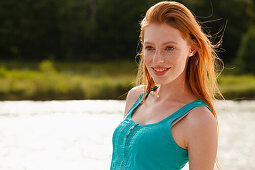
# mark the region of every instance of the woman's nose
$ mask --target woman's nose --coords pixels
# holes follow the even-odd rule
[[[159,64],[164,62],[164,59],[161,52],[162,51],[156,50],[155,55],[154,53],[153,60],[154,64]]]

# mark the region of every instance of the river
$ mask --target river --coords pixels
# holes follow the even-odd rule
[[[24,101],[8,101],[0,102],[0,169],[3,170],[108,170],[110,166],[112,147],[112,134],[115,128],[121,121],[123,117],[124,101],[104,100],[82,100],[80,101],[48,101],[44,102]],[[220,133],[219,137],[218,156],[219,162],[223,170],[255,170],[255,101],[243,101],[239,102],[231,101],[216,101],[216,109],[219,114]],[[188,170],[188,163],[184,169]]]

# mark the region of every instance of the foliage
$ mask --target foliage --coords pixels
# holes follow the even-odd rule
[[[139,30],[139,22],[145,14],[146,10],[152,5],[160,0],[130,0],[126,1],[118,0],[76,0],[72,1],[68,0],[40,0],[36,1],[30,0],[25,0],[21,1],[15,0],[1,0],[0,3],[0,53],[1,59],[27,61],[39,61],[47,59],[55,61],[108,61],[118,59],[131,59],[136,55]],[[240,0],[226,0],[222,1],[202,0],[176,0],[189,7],[201,22],[204,31],[213,35],[212,40],[215,43],[220,40],[223,31],[222,29],[228,20],[222,46],[226,52],[220,53],[220,57],[226,62],[231,62],[236,57],[238,49],[240,45],[242,33],[247,31],[251,25],[254,25],[255,19],[255,15],[254,10],[255,6],[254,1]]]
[[[71,100],[78,99],[125,99],[127,92],[135,85],[136,69],[134,62],[128,61],[118,61],[103,63],[84,62],[80,63],[75,63],[53,62],[45,60],[39,63],[29,62],[31,63],[4,62],[0,62],[0,100],[63,100],[67,99]],[[226,99],[255,99],[255,76],[249,75],[243,75],[241,76],[225,74],[225,73],[219,77],[220,90],[221,89]],[[21,67],[16,68],[17,65]]]
[[[226,99],[237,100],[241,100],[254,99],[255,97],[255,76],[253,75],[224,75],[224,74],[219,77],[219,81],[220,89]]]
[[[251,73],[255,74],[255,26],[248,31],[248,32],[244,34],[242,38],[242,42],[238,52],[238,57],[235,62],[235,66],[236,64],[238,68],[239,66],[239,72],[242,73]]]
[[[48,100],[81,99],[124,99],[127,92],[134,84],[131,81],[135,79],[135,75],[130,70],[135,69],[135,67],[123,67],[126,66],[130,66],[131,62],[127,61],[123,62],[118,61],[106,63],[82,63],[76,67],[76,64],[68,63],[54,63],[46,60],[38,63],[38,69],[33,70],[35,63],[25,64],[24,68],[16,69],[6,69],[1,63],[0,68],[0,100]],[[7,63],[8,67],[11,68],[11,63]],[[55,65],[62,69],[55,68],[54,65]]]
[[[134,0],[127,1],[113,0],[77,0],[73,1],[67,0],[41,0],[37,1],[29,0],[22,1],[14,0],[2,0],[0,3],[0,20],[1,24],[0,35],[0,54],[2,58],[10,59],[29,60],[41,60],[45,59],[58,60],[65,60],[69,61],[74,60],[107,60],[117,58],[125,58],[132,57],[136,54],[136,49],[139,25],[138,22],[141,18],[141,16],[152,3],[147,0],[142,0],[138,1]]]

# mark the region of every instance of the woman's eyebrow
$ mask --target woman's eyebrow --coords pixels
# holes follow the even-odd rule
[[[154,44],[152,42],[146,41],[145,40],[144,44]]]
[[[169,41],[162,43],[162,45],[171,44],[178,44],[174,41]],[[154,43],[147,41],[145,41],[144,44],[154,44]]]
[[[174,41],[168,41],[164,43],[161,45],[172,44],[178,44]]]

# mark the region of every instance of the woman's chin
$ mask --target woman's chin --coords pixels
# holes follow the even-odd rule
[[[164,79],[160,78],[153,78],[153,80],[155,83],[160,85],[163,84],[167,83]]]

